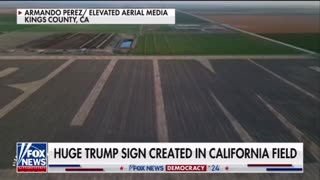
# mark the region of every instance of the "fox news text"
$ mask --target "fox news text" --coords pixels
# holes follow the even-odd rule
[[[303,143],[52,143],[30,142],[19,142],[17,145],[17,160],[16,167],[18,173],[76,173],[87,172],[104,173],[303,173]]]

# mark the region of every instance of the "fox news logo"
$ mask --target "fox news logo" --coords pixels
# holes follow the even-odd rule
[[[152,171],[150,172],[155,171],[164,171],[165,169],[164,165],[129,165],[129,171]]]
[[[47,172],[47,143],[17,143],[17,172]]]

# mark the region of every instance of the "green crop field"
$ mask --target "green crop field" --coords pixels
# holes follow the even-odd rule
[[[234,34],[210,34],[182,33],[149,33],[143,35],[139,37],[138,41],[137,46],[132,52],[132,54],[139,55],[209,55],[213,54],[224,55],[229,55],[272,54],[301,54],[297,50],[280,45],[243,34],[236,33]]]
[[[295,33],[293,34],[261,34],[264,36],[277,40],[293,45],[309,50],[319,53],[320,53],[320,33]]]
[[[32,27],[32,25],[17,25],[16,23],[16,19],[15,15],[13,15],[1,14],[0,17],[0,32],[9,32],[19,30],[21,30],[25,28]]]
[[[209,22],[198,18],[181,12],[176,11],[176,24],[204,24],[209,23]]]

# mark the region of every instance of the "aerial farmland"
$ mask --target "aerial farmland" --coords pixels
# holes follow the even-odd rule
[[[201,12],[194,12],[194,14],[198,15],[219,23],[228,24],[234,27],[251,32],[258,34],[278,40],[317,52],[320,52],[320,28],[320,17],[316,14],[318,12],[306,11],[295,13],[292,12],[286,13],[276,11],[276,12],[263,13],[263,14],[255,12],[253,13],[240,12],[228,13],[217,13],[206,11],[208,12],[203,11]]]
[[[101,54],[122,54],[145,55],[229,55],[276,54],[302,54],[299,51],[235,31],[217,23],[213,23],[207,20],[200,19],[183,12],[178,11],[176,17],[176,25],[160,25],[156,26],[144,25],[61,25],[57,26],[51,25],[16,25],[14,15],[10,14],[6,14],[1,16],[3,23],[7,25],[2,27],[1,31],[10,33],[1,37],[3,42],[12,40],[10,36],[13,33],[17,37],[24,35],[28,37],[26,43],[22,38],[15,43],[4,44],[0,49],[4,52],[17,52],[29,54],[39,53],[72,54],[92,54],[92,50]],[[126,51],[117,51],[124,40],[132,40],[134,43]],[[35,35],[34,40],[30,34],[31,33]],[[193,44],[197,46],[189,46]]]
[[[145,25],[20,25],[16,24],[16,8],[25,7],[23,3],[10,5],[4,4],[0,9],[0,133],[0,179],[21,179],[25,180],[52,179],[137,179],[141,180],[156,179],[188,180],[195,179],[260,179],[264,180],[303,179],[315,179],[319,178],[320,156],[319,118],[320,98],[319,30],[319,21],[315,15],[320,10],[311,6],[312,13],[299,8],[294,11],[270,10],[263,13],[236,7],[226,10],[224,6],[217,8],[214,3],[196,8],[187,3],[175,6],[176,10],[176,23],[169,25]],[[15,170],[16,157],[15,142],[212,142],[304,142],[304,172],[300,174],[183,174],[49,174],[17,174]],[[54,5],[50,4],[42,7],[50,8]],[[102,4],[99,8],[110,7]]]

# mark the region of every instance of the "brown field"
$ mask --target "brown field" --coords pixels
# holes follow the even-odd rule
[[[93,33],[64,33],[60,34],[53,34],[49,36],[44,37],[18,46],[18,48],[44,49],[82,49],[80,48],[95,49],[104,48],[109,44],[112,39],[111,34],[107,33],[99,33],[101,34]]]
[[[320,23],[320,18],[316,16],[306,15],[218,15],[202,14],[196,14],[205,17],[223,24],[228,24],[234,27],[251,32],[258,33],[315,33],[319,32]]]

